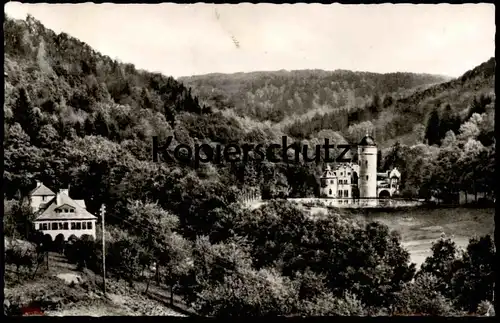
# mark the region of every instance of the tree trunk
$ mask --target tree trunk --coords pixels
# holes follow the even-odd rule
[[[147,283],[145,293],[147,294],[148,292],[148,288],[149,290],[150,283],[152,276],[149,276],[147,279]]]
[[[35,277],[40,264],[39,257],[37,257],[37,262],[34,273],[33,274],[32,279],[36,278]]]
[[[46,260],[47,270],[49,270],[49,253],[47,250],[46,255]]]
[[[174,301],[173,295],[174,297],[173,288],[174,283],[171,283],[170,286],[170,305],[173,305],[174,304],[173,299]]]

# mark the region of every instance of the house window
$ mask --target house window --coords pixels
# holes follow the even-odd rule
[[[330,184],[333,184],[333,180],[330,180]]]
[[[43,230],[43,225],[41,222],[38,227],[39,230]]]
[[[332,190],[330,188],[329,192],[329,195],[332,195]]]
[[[74,213],[74,209],[70,209],[70,211],[69,209],[70,213]]]
[[[56,222],[54,222],[50,225],[52,226],[52,230],[58,230],[58,223]]]
[[[47,223],[43,223],[42,230],[48,230],[48,224]]]
[[[341,176],[343,176],[343,172],[341,172]]]
[[[75,222],[71,222],[71,230],[76,230],[76,223]]]
[[[342,204],[342,200],[339,200],[339,204]]]
[[[42,196],[42,201],[45,201],[46,200],[46,196]]]
[[[348,172],[349,177],[351,174],[351,172]]]
[[[349,197],[348,194],[349,196],[348,191],[348,190],[344,190],[344,197]]]
[[[342,190],[339,190],[338,193],[339,197],[342,197]]]
[[[92,229],[92,222],[87,222],[87,229],[90,229],[88,230]],[[331,191],[330,189],[330,193],[331,195]]]
[[[86,224],[86,222],[83,222],[82,225],[82,229],[85,230],[87,229]]]
[[[81,230],[82,229],[81,226],[81,222],[77,222],[76,225],[76,230]]]
[[[70,212],[68,210],[68,209],[65,208],[64,211],[66,213]]]
[[[63,224],[64,226],[64,230],[68,230],[69,227],[68,222],[64,222]]]
[[[367,176],[366,174],[366,180],[370,179],[369,178],[368,174]]]
[[[62,222],[59,222],[58,225],[59,228],[57,229],[62,230],[64,229],[64,226]]]

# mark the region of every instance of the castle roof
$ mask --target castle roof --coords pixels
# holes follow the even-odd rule
[[[321,177],[324,178],[331,178],[336,177],[334,173],[331,169],[330,165],[326,165],[326,166]]]
[[[376,146],[375,140],[371,136],[367,135],[360,141],[359,146]]]

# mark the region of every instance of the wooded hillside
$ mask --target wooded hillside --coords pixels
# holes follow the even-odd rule
[[[194,164],[152,160],[152,135],[163,143],[170,134],[175,138],[171,148],[181,142],[192,147],[196,144],[280,143],[283,130],[251,118],[268,110],[244,104],[237,114],[207,99],[200,100],[184,85],[170,77],[135,69],[133,65],[114,61],[67,34],[56,34],[31,17],[24,21],[4,18],[5,45],[4,164],[4,233],[8,237],[30,240],[37,246],[29,253],[13,248],[6,251],[6,263],[27,269],[28,274],[18,271],[17,285],[33,278],[31,270],[51,245],[31,225],[34,215],[24,199],[38,179],[54,191],[71,185],[70,196],[75,199],[85,199],[88,211],[98,216],[101,205],[106,204],[107,275],[130,282],[155,280],[183,298],[201,315],[347,315],[424,314],[450,315],[477,311],[479,305],[492,299],[494,247],[491,237],[471,240],[468,250],[460,256],[451,240],[436,242],[435,253],[414,281],[415,267],[402,245],[400,236],[380,223],[359,224],[337,210],[332,210],[325,219],[314,221],[305,210],[283,200],[273,201],[261,209],[250,211],[239,203],[245,193],[257,191],[266,199],[315,196],[322,163],[249,162]],[[294,75],[296,88],[280,90],[289,80],[258,84],[288,102],[293,96],[298,111],[309,111],[309,102],[326,102],[371,97],[380,89],[381,109],[376,100],[365,109],[376,109],[374,120],[353,119],[352,125],[334,126],[334,117],[317,127],[315,118],[300,126],[292,125],[287,131],[294,134],[297,146],[322,144],[325,137],[335,145],[358,137],[371,122],[394,123],[403,129],[414,126],[414,121],[422,122],[420,144],[412,146],[396,143],[382,156],[381,168],[397,167],[402,170],[405,194],[412,196],[452,195],[459,191],[494,191],[495,150],[494,123],[495,97],[479,95],[489,88],[494,72],[494,60],[466,74],[463,78],[384,103],[387,93],[433,82],[436,77],[402,74],[388,76],[366,73],[336,72],[330,81],[318,77],[322,72],[311,72],[310,79]],[[94,242],[89,235],[66,246],[66,258],[82,267],[100,274],[102,257],[101,235]],[[337,82],[343,94],[328,89],[324,82]],[[272,104],[258,88],[250,91]],[[408,132],[399,130],[387,137],[394,138]],[[449,252],[444,255],[440,252],[443,243]],[[157,263],[156,272],[147,270]],[[318,86],[308,88],[308,81]],[[385,117],[394,110],[393,118]]]
[[[185,84],[193,88],[194,93],[207,102],[221,108],[233,108],[240,116],[248,116],[259,121],[269,120],[274,123],[278,123],[289,117],[299,117],[306,114],[330,112],[354,108],[372,100],[373,96],[394,95],[398,92],[445,81],[444,77],[423,74],[405,73],[397,73],[381,74],[340,70],[331,72],[320,70],[300,70],[296,71],[258,72],[229,74],[211,74],[178,78]]]

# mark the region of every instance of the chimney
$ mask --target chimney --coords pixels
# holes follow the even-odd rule
[[[61,193],[65,194],[69,196],[69,188],[65,189],[60,189],[60,193]]]
[[[38,181],[36,181],[36,188],[40,187],[42,184],[42,182]]]

